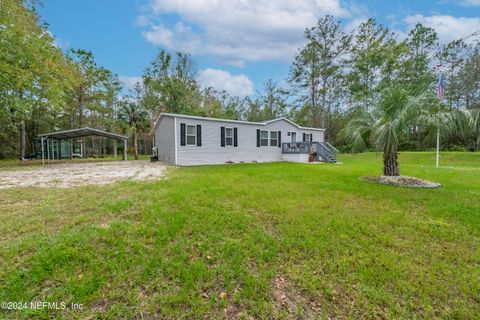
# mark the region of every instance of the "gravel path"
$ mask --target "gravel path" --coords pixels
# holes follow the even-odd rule
[[[0,189],[31,186],[65,188],[84,185],[93,184],[99,185],[112,183],[121,180],[151,180],[158,179],[164,176],[167,166],[158,162],[152,163],[148,161],[110,161],[106,162],[76,163],[56,164],[48,165],[36,169],[5,171],[0,171]]]

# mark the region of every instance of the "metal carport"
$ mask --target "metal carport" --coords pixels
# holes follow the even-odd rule
[[[41,140],[41,145],[42,163],[45,164],[44,140],[47,144],[47,150],[49,150],[48,145],[49,139],[59,140],[58,141],[66,139],[80,138],[88,136],[99,136],[122,141],[123,139],[124,147],[123,156],[123,160],[126,161],[127,159],[127,143],[128,137],[122,135],[109,132],[97,129],[85,127],[85,128],[74,129],[54,132],[37,135]]]

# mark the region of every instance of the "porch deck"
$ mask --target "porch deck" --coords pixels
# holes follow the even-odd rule
[[[308,154],[314,157],[315,161],[326,162],[332,163],[336,162],[336,155],[338,151],[334,146],[327,142],[318,142],[315,141],[311,142],[294,142],[282,143],[282,154]]]

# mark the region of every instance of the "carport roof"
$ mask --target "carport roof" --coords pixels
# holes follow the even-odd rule
[[[62,131],[47,133],[38,135],[39,137],[43,137],[55,139],[63,139],[76,138],[88,136],[100,136],[113,139],[122,140],[127,139],[127,137],[122,135],[109,132],[97,129],[85,127],[86,128],[82,128]]]

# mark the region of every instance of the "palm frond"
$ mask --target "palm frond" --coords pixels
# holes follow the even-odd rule
[[[352,144],[352,152],[361,152],[367,148],[367,142],[371,128],[371,123],[372,119],[369,113],[365,112],[364,108],[359,108],[353,113],[353,118],[340,132],[340,137],[346,140],[347,142]]]

